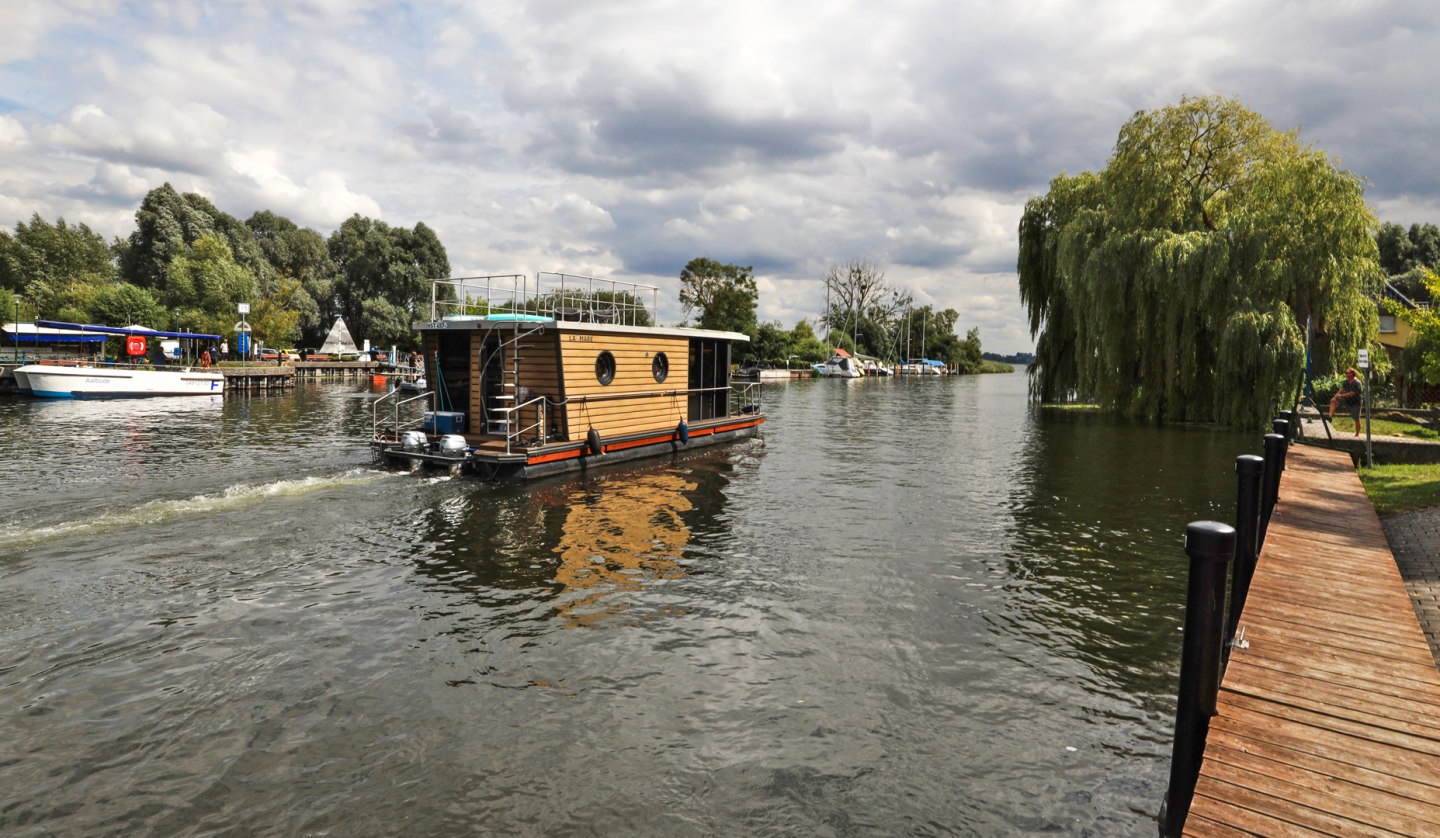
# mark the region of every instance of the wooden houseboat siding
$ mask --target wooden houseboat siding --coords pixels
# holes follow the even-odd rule
[[[559,373],[558,334],[552,330],[522,336],[519,345],[519,383],[525,390],[518,401],[527,401],[538,396],[546,396],[552,406],[560,404],[564,397],[564,384]],[[539,407],[531,406],[520,410],[519,424],[521,428],[534,428],[539,421]],[[555,416],[553,407],[546,419],[551,426],[564,434],[563,415]],[[512,363],[507,349],[505,364]]]
[[[560,346],[567,403],[568,440],[581,440],[593,427],[603,438],[673,427],[687,418],[687,403],[689,340],[682,337],[621,334],[565,330],[560,333]],[[614,356],[616,368],[615,378],[607,385],[597,380],[596,363],[602,351],[608,351]],[[656,382],[652,370],[655,356],[664,352],[668,363],[668,374],[663,382]]]

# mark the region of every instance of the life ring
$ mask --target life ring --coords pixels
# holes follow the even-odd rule
[[[600,434],[592,427],[587,434],[587,451],[592,456],[600,456],[603,452]]]
[[[676,429],[677,435],[682,446],[688,445],[689,438],[690,438],[688,426],[682,419],[678,424]]]

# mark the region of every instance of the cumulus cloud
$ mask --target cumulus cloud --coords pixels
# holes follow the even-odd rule
[[[502,0],[415,5],[315,0],[273,3],[67,1],[12,9],[0,40],[0,223],[61,214],[112,235],[127,233],[140,195],[163,182],[203,192],[237,217],[268,208],[326,232],[355,211],[406,226],[423,220],[439,233],[458,272],[503,272],[561,269],[649,281],[674,298],[679,268],[698,255],[754,266],[761,281],[761,317],[789,324],[820,309],[819,279],[828,265],[855,256],[876,260],[925,301],[960,311],[960,329],[979,326],[988,347],[1009,351],[1030,346],[1015,287],[1016,226],[1025,202],[1059,173],[1103,167],[1121,125],[1133,112],[1212,92],[1233,96],[1366,178],[1372,203],[1383,220],[1432,222],[1440,212],[1440,148],[1432,139],[1436,104],[1428,61],[1440,43],[1440,9],[1399,0],[1300,7],[1275,0],[1194,4],[1059,1],[1019,5],[968,1],[672,3],[662,0],[591,4],[562,0]],[[679,318],[672,299],[661,316]]]
[[[19,120],[12,116],[0,114],[0,149],[18,149],[28,142],[28,133],[23,125]]]
[[[242,152],[231,150],[222,157],[230,169],[230,175],[220,181],[221,185],[236,194],[236,200],[247,206],[267,209],[290,218],[303,226],[335,228],[353,214],[375,217],[382,215],[379,204],[371,197],[351,191],[341,173],[334,171],[322,171],[311,173],[298,183],[281,169],[281,154],[273,150]]]
[[[174,103],[160,99],[149,99],[133,110],[130,118],[121,120],[97,104],[87,103],[75,106],[59,121],[40,132],[45,141],[70,153],[117,163],[133,164],[194,174],[214,171],[218,156],[224,151],[227,119],[208,105],[198,102]]]

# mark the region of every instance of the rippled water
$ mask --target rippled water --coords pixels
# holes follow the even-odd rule
[[[1234,456],[1256,447],[1247,436],[1132,425],[1029,406],[1022,375],[918,381],[816,381],[767,386],[765,437],[685,456],[515,487],[372,469],[365,443],[372,394],[348,385],[312,385],[285,396],[77,403],[0,400],[0,794],[0,832],[11,834],[165,833],[823,835],[1070,833],[1151,835],[1167,772],[1183,582],[1180,536],[1186,520],[1229,516]]]

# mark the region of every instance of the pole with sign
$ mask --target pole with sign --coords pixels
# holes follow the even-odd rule
[[[1370,408],[1370,394],[1372,379],[1368,348],[1360,348],[1358,352],[1358,365],[1365,374],[1365,384],[1362,394],[1362,404],[1365,418],[1366,432],[1365,460],[1367,467],[1374,467],[1371,433]]]
[[[242,315],[242,319],[234,325],[234,330],[237,334],[236,341],[236,350],[242,359],[249,360],[251,326],[243,317],[250,312],[250,305],[246,303],[238,303],[238,313]]]

